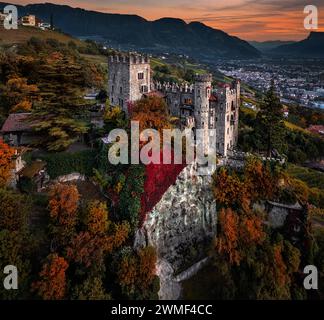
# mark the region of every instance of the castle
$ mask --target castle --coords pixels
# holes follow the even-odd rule
[[[230,85],[225,85],[216,88],[212,87],[212,78],[211,74],[196,75],[193,85],[184,84],[182,85],[175,84],[154,82],[149,57],[132,53],[128,54],[109,56],[108,87],[108,95],[111,106],[120,106],[128,114],[128,102],[136,101],[146,96],[160,96],[166,100],[171,115],[180,119],[181,126],[193,129],[204,129],[205,143],[208,138],[208,129],[216,129],[216,152],[220,155],[226,157],[229,151],[236,147],[238,136],[238,123],[240,100],[240,81],[235,81]]]

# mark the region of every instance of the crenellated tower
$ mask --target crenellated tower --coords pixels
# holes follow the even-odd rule
[[[216,117],[217,140],[217,144],[216,148],[218,153],[222,154],[223,156],[227,156],[228,152],[236,147],[238,140],[239,109],[240,105],[240,81],[236,80],[231,84],[227,84],[222,87],[215,90],[215,94],[217,98]]]
[[[194,81],[194,107],[195,129],[204,129],[204,146],[205,146],[204,150],[205,154],[208,154],[209,150],[208,146],[209,142],[209,132],[208,134],[209,126],[209,111],[210,103],[209,101],[211,96],[212,86],[212,74],[204,74],[202,75],[196,75]]]
[[[134,53],[114,55],[109,57],[108,66],[108,95],[111,106],[120,106],[126,113],[128,112],[127,107],[128,102],[137,101],[146,93],[151,92],[151,76],[150,59],[146,56],[141,55]]]

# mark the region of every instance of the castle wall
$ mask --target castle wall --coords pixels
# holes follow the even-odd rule
[[[166,100],[169,107],[170,114],[175,117],[181,118],[185,115],[182,112],[181,107],[185,105],[189,106],[193,106],[194,104],[194,95],[193,91],[189,90],[186,91],[178,89],[179,90],[166,90],[165,88],[161,90],[166,96]]]

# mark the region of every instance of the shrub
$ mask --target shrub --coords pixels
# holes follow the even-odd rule
[[[73,153],[54,153],[46,155],[41,157],[42,160],[46,161],[47,165],[47,169],[49,176],[53,179],[57,178],[57,177],[75,172],[89,176],[93,176],[93,169],[96,168],[96,152],[92,150],[87,150]]]

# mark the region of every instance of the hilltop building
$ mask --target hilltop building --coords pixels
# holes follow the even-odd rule
[[[28,26],[35,27],[37,25],[36,16],[34,15],[26,15],[21,18],[21,24],[24,26]]]
[[[180,119],[182,127],[188,127],[194,129],[205,129],[205,145],[208,140],[208,129],[216,129],[217,142],[216,149],[217,153],[226,157],[229,151],[235,148],[237,144],[238,134],[238,123],[240,100],[240,81],[235,81],[230,85],[225,85],[216,88],[212,87],[212,75],[208,74],[196,75],[193,85],[183,84],[183,85],[153,82],[150,60],[147,56],[132,53],[127,55],[116,55],[109,57],[108,94],[110,105],[115,106],[120,106],[128,114],[128,103],[140,99],[144,96],[156,95],[164,98],[169,106],[169,111],[171,115]]]

